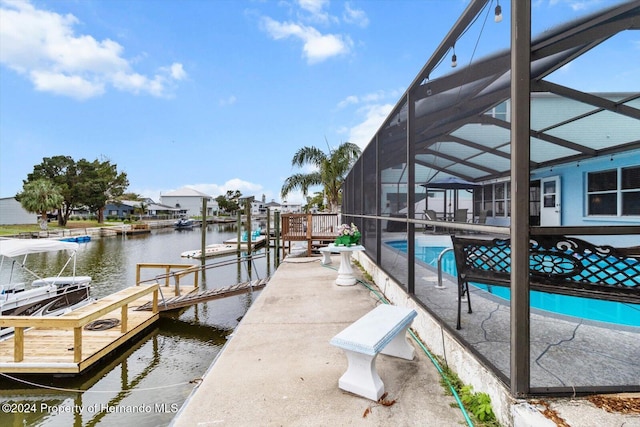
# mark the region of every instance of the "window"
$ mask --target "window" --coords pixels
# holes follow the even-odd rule
[[[491,213],[487,215],[489,216],[493,216],[493,185],[487,185],[483,187],[483,209]]]
[[[511,185],[509,181],[492,184],[483,185],[481,192],[479,189],[474,191],[474,207],[477,213],[482,211],[486,211],[488,216],[509,217],[511,214]]]
[[[640,165],[631,167],[594,172],[587,173],[587,215],[598,215],[625,216],[640,215]]]
[[[621,171],[621,186],[622,208],[622,215],[640,215],[640,166],[635,167],[623,168]]]
[[[505,216],[506,207],[505,202],[505,183],[495,184],[494,192],[495,198],[495,216]]]

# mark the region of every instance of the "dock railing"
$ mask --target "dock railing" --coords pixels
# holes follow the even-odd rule
[[[14,333],[14,362],[18,363],[24,360],[25,329],[31,328],[46,329],[73,329],[74,336],[73,355],[73,363],[80,363],[82,359],[83,328],[89,323],[102,317],[111,312],[120,309],[121,313],[120,326],[120,332],[124,334],[128,331],[128,304],[152,293],[153,295],[153,313],[158,313],[158,297],[159,285],[156,283],[138,288],[128,288],[114,294],[116,300],[112,302],[99,300],[92,304],[77,310],[57,317],[37,316],[0,316],[0,327],[14,327]],[[118,297],[119,293],[123,296]]]
[[[317,242],[320,245],[334,240],[337,236],[339,224],[339,214],[332,213],[310,214],[290,214],[281,214],[282,228],[282,239],[284,244],[289,243],[289,251],[291,250],[291,241],[306,241],[309,255],[313,247],[313,242]]]
[[[193,275],[193,281],[191,285],[196,290],[199,286],[199,273],[201,270],[201,266],[194,264],[182,264],[160,263],[138,263],[136,266],[136,285],[139,285],[144,282],[148,282],[150,280],[142,280],[142,269],[161,269],[165,271],[162,275],[155,276],[153,280],[158,280],[164,278],[164,287],[170,287],[170,278],[174,278],[174,296],[180,296],[180,289],[181,279],[190,275]]]

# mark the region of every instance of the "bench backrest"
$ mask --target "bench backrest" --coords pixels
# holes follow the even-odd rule
[[[597,246],[577,238],[558,235],[541,235],[531,237],[529,248],[530,281],[531,289],[547,292],[626,302],[640,303],[640,247],[628,248],[616,248],[609,246]],[[459,282],[475,282],[510,287],[510,239],[483,239],[452,236]]]

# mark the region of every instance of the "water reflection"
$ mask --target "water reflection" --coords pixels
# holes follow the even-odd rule
[[[124,424],[142,426],[167,425],[214,359],[257,295],[244,294],[190,307],[161,320],[155,329],[135,339],[122,351],[112,355],[89,373],[78,377],[24,376],[17,379],[0,376],[0,404],[6,404],[0,412],[0,425],[59,426],[84,426]],[[155,230],[149,235],[95,239],[82,245],[77,262],[77,275],[90,275],[93,279],[92,295],[98,298],[135,284],[136,263],[161,263],[200,264],[199,260],[182,259],[179,253],[201,247],[201,230],[197,228],[192,231]],[[211,289],[263,277],[270,273],[266,257],[261,257],[251,267],[235,264],[208,270],[201,276],[201,287]],[[48,275],[62,267],[65,257],[47,254],[28,259],[28,267],[41,275]],[[207,227],[206,243],[217,243],[236,236],[235,225],[215,225]],[[207,265],[221,260],[217,258],[205,261]]]

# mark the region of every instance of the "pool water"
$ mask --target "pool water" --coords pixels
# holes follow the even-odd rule
[[[530,305],[535,308],[547,311],[585,319],[630,326],[640,327],[640,304],[623,303],[562,295],[552,294],[536,291],[530,291]],[[443,246],[416,246],[415,255],[417,259],[437,269],[437,259],[441,252],[449,248]],[[499,286],[491,286],[471,283],[474,287],[506,300],[510,300],[510,289]],[[443,272],[457,278],[454,254],[451,250],[443,255],[441,264]],[[407,240],[402,240],[386,242],[391,248],[407,253]]]

